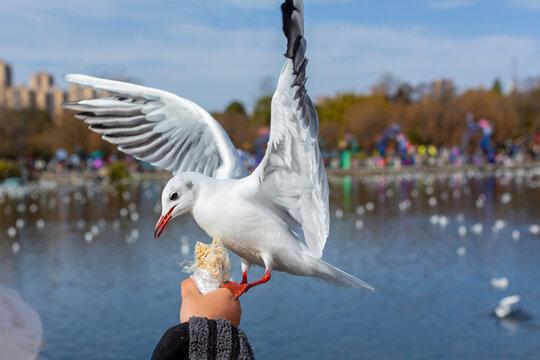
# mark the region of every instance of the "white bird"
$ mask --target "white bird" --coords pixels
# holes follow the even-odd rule
[[[512,295],[514,296],[509,296],[504,298],[500,300],[498,306],[494,309],[495,315],[499,318],[504,318],[511,314],[512,306],[518,303],[521,299],[519,295]]]
[[[157,238],[171,219],[190,212],[198,224],[211,238],[218,238],[229,249],[241,257],[243,281],[239,284],[229,282],[225,284],[237,297],[253,286],[269,281],[272,270],[283,271],[295,275],[316,277],[338,286],[374,290],[367,283],[332,266],[321,259],[329,231],[328,182],[318,143],[318,116],[305,88],[307,60],[305,56],[306,42],[304,38],[303,5],[302,0],[286,0],[281,7],[283,18],[283,30],[287,40],[286,59],[272,100],[270,137],[264,159],[250,176],[226,132],[210,114],[192,102],[167,92],[123,82],[101,79],[83,75],[66,75],[66,80],[75,84],[116,95],[118,97],[76,101],[65,105],[69,109],[81,112],[75,116],[90,124],[90,129],[103,135],[103,139],[118,145],[119,150],[173,172],[173,176],[162,191],[162,213],[154,231]],[[262,279],[247,284],[247,270],[252,265],[265,266],[266,272]]]
[[[504,277],[496,278],[491,278],[490,281],[491,286],[497,289],[502,290],[506,290],[508,287],[509,282],[507,278],[503,276]]]
[[[536,235],[540,233],[540,225],[534,224],[528,227],[529,232],[534,235]]]

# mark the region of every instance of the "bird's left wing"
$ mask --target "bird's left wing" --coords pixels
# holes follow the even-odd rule
[[[509,307],[518,303],[521,299],[519,295],[513,295],[504,298],[500,300],[499,305],[503,307]]]
[[[305,57],[306,42],[303,36],[303,5],[301,0],[288,0],[282,5],[283,29],[288,41],[285,55],[287,59],[282,69],[276,90],[272,99],[270,136],[265,155],[261,163],[249,178],[256,183],[259,194],[285,217],[291,231],[297,238],[304,240],[311,254],[316,258],[321,258],[329,230],[328,189],[327,177],[318,144],[318,119],[316,111],[305,89],[307,59]]]
[[[116,145],[120,151],[130,154],[139,159],[170,171],[174,174],[185,171],[194,171],[218,178],[241,178],[247,176],[247,171],[230,139],[222,127],[210,114],[193,102],[165,91],[119,81],[111,80],[76,74],[65,75],[67,81],[83,87],[116,95],[116,97],[81,100],[65,104],[64,107],[79,112],[76,116],[90,125],[90,130],[101,134],[103,139]]]

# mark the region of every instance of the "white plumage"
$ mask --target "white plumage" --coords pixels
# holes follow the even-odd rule
[[[221,126],[204,110],[190,101],[166,92],[117,81],[107,80],[81,75],[67,75],[66,80],[79,85],[114,94],[117,98],[84,100],[68,104],[67,108],[80,111],[77,116],[90,124],[90,129],[103,135],[104,139],[117,145],[120,150],[173,172],[173,176],[162,192],[162,215],[156,227],[156,237],[160,234],[169,220],[185,213],[191,213],[198,224],[209,235],[222,241],[226,247],[241,257],[244,276],[238,295],[253,286],[268,280],[272,269],[297,275],[318,277],[338,286],[372,288],[368,284],[320,260],[329,231],[328,183],[318,144],[318,120],[315,108],[305,89],[307,60],[304,55],[306,47],[303,25],[303,5],[301,0],[286,0],[282,6],[284,32],[287,39],[286,59],[272,101],[270,138],[262,164],[249,176],[231,141]],[[251,264],[267,268],[266,276],[258,282],[247,284],[246,273]]]
[[[494,311],[497,317],[500,318],[504,318],[510,315],[512,311],[512,306],[520,302],[521,299],[519,295],[513,295],[504,298],[500,300],[497,306]]]

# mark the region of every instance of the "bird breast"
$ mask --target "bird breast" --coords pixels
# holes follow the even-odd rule
[[[247,201],[241,196],[235,196],[233,191],[217,191],[209,196],[205,196],[204,201],[197,201],[192,212],[194,219],[198,224],[210,237],[220,239],[228,249],[254,264],[262,265],[261,253],[273,254],[280,243],[280,239],[287,242],[287,232],[283,225],[278,222],[266,213],[264,207],[259,207],[251,201]]]

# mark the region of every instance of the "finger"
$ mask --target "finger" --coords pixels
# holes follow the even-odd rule
[[[184,297],[195,296],[200,295],[200,293],[196,284],[194,280],[191,277],[186,279],[181,283],[181,295],[184,299]]]

